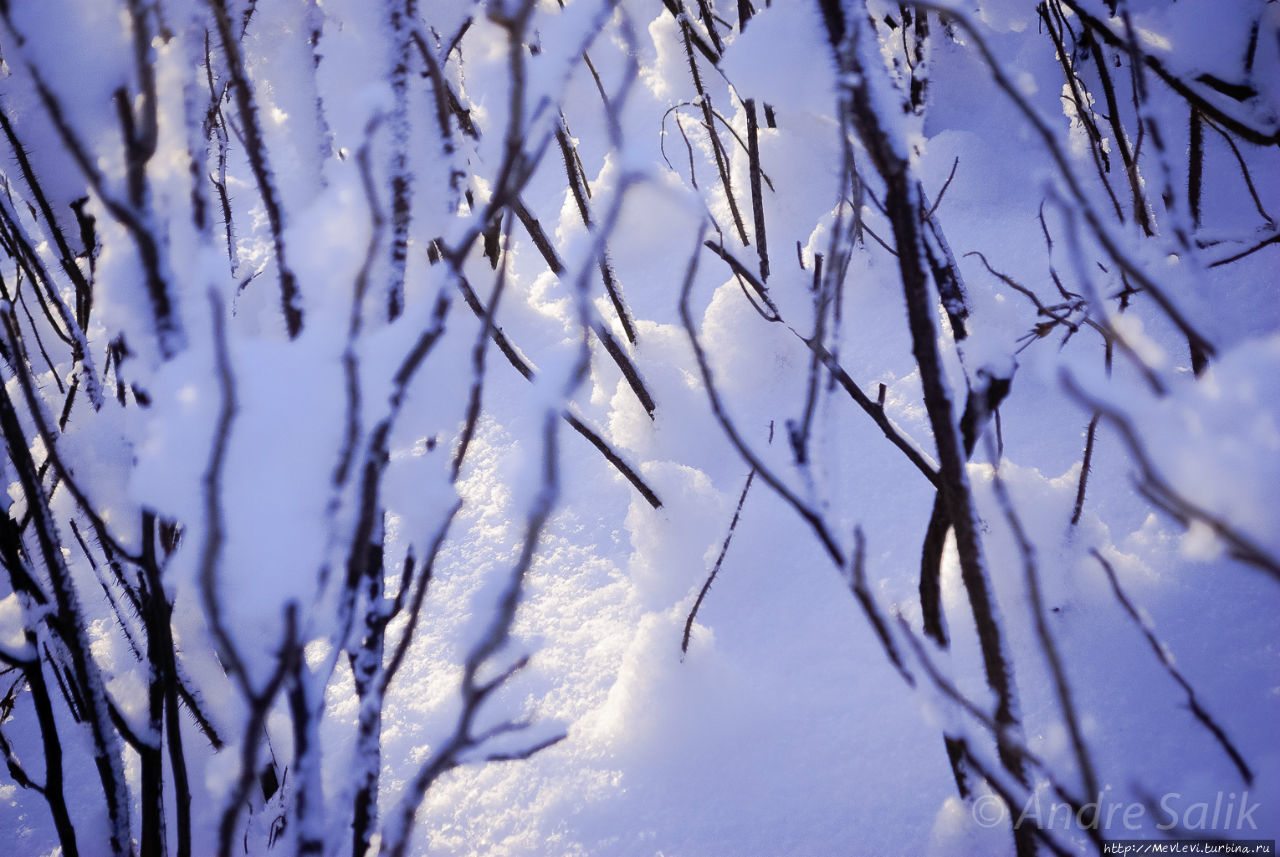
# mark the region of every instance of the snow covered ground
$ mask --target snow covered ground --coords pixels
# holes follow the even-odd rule
[[[0,9],[1,106],[32,167],[4,161],[4,380],[21,433],[2,469],[12,498],[0,600],[1,724],[12,776],[0,782],[0,837],[16,855],[67,853],[44,794],[49,756],[27,674],[67,662],[74,647],[20,580],[19,565],[50,590],[60,573],[36,535],[50,520],[105,699],[146,743],[171,745],[173,721],[149,714],[145,642],[155,630],[124,602],[139,576],[109,577],[100,537],[78,541],[95,511],[125,554],[146,557],[142,510],[182,524],[181,542],[159,559],[180,665],[226,747],[216,753],[184,711],[181,728],[192,793],[191,853],[352,853],[352,809],[364,771],[378,779],[369,847],[436,855],[1013,855],[1012,827],[1040,829],[1042,853],[1096,853],[1100,838],[1276,839],[1280,822],[1280,313],[1274,209],[1280,202],[1280,6],[1257,0],[1202,5],[1159,0],[1032,2],[676,3],[365,3],[361,1],[126,4],[108,15],[96,0],[50,0]],[[952,423],[991,380],[1013,382],[963,470],[1015,703],[997,750],[1000,701],[954,535],[940,559],[945,649],[924,633],[920,559],[942,469],[899,255],[962,279],[964,305],[929,299]],[[54,690],[69,809],[81,855],[107,854],[112,829],[90,733]],[[852,93],[869,92],[883,138],[909,169],[921,244],[905,248]],[[74,308],[78,292],[53,237],[60,225],[92,270],[93,314],[56,323],[17,299],[44,286],[14,235],[26,232],[59,301]],[[158,139],[136,199],[116,108],[147,116],[147,82],[132,61],[139,19],[150,27]],[[115,737],[135,840],[145,839],[146,789],[139,753]],[[156,236],[175,321],[164,326],[137,230]],[[179,854],[174,773],[164,760],[164,843]],[[966,742],[971,793],[962,800],[944,738]],[[59,460],[33,497],[19,459],[46,463],[54,435]],[[474,712],[466,695],[528,657]],[[409,183],[412,215],[400,228],[392,202],[398,176]],[[243,59],[229,55],[214,23],[226,5]],[[235,63],[251,78],[256,120],[236,99]],[[297,283],[300,329],[287,326],[286,268]],[[397,603],[375,655],[367,620]],[[356,684],[363,665],[388,683],[384,701]],[[252,156],[251,123],[271,160],[265,185]],[[246,692],[276,692],[259,729]],[[87,195],[96,252],[69,203]],[[417,618],[405,608],[436,545]],[[437,762],[443,770],[418,805],[415,779]],[[299,733],[292,692],[321,715]],[[1053,36],[1069,40],[1077,79],[1067,79]],[[843,8],[846,40],[832,50],[832,8]],[[379,710],[375,755],[358,726]],[[65,467],[88,500],[51,485]],[[283,787],[266,790],[257,776],[270,758]],[[414,635],[402,665],[389,666],[408,626]],[[1121,99],[1106,105],[1099,57]],[[860,407],[831,368],[867,395]],[[34,175],[54,213],[40,213]]]

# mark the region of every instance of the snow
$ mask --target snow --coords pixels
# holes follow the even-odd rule
[[[0,629],[3,629],[3,635],[0,639],[4,646],[7,654],[21,652],[27,645],[23,631],[24,623],[23,611],[17,593],[12,593],[0,601]],[[23,656],[29,657],[31,652],[26,652]]]
[[[1034,817],[1069,854],[1094,848],[1060,793],[1101,806],[1106,836],[1160,838],[1175,812],[1183,834],[1272,839],[1280,829],[1280,647],[1280,320],[1274,243],[1228,265],[1212,265],[1272,237],[1278,152],[1235,137],[1262,212],[1224,135],[1207,125],[1200,226],[1193,230],[1186,192],[1187,106],[1149,70],[1139,116],[1123,51],[1106,46],[1126,137],[1117,141],[1088,51],[1074,59],[1093,99],[1079,106],[1032,2],[956,0],[950,26],[931,13],[928,57],[916,67],[899,3],[845,3],[860,75],[841,74],[816,4],[776,0],[739,27],[739,4],[690,4],[534,1],[523,45],[509,45],[511,4],[420,4],[413,25],[479,137],[462,130],[412,43],[405,127],[392,129],[390,5],[336,0],[256,5],[243,41],[306,322],[296,338],[282,324],[277,252],[230,98],[218,103],[229,130],[228,197],[238,267],[229,265],[214,144],[206,152],[205,4],[175,0],[153,14],[175,29],[156,35],[159,136],[136,221],[154,233],[183,338],[166,357],[135,236],[112,208],[130,195],[113,91],[138,88],[126,5],[60,0],[0,14],[0,100],[65,234],[86,252],[70,203],[86,196],[98,252],[76,260],[95,296],[84,334],[106,401],[84,400],[86,369],[34,298],[78,298],[32,188],[0,139],[7,203],[0,277],[21,341],[4,334],[2,380],[24,438],[0,465],[16,528],[29,512],[17,462],[59,456],[87,501],[43,475],[51,525],[81,602],[77,617],[107,691],[132,732],[148,733],[148,672],[123,631],[145,641],[144,617],[120,601],[140,565],[142,510],[182,524],[178,542],[156,550],[182,670],[227,746],[217,751],[184,712],[181,732],[192,774],[195,854],[213,847],[249,741],[284,781],[272,796],[254,786],[232,837],[254,855],[294,850],[301,830],[325,837],[325,853],[348,853],[356,771],[380,773],[373,848],[394,848],[397,807],[466,717],[472,738],[417,806],[409,855],[1013,855],[1010,817]],[[954,416],[995,378],[1012,386],[967,464],[988,576],[1018,698],[1010,739],[1031,758],[1023,783],[1003,767],[987,726],[997,710],[954,536],[945,540],[940,585],[948,648],[922,634],[921,552],[936,489],[826,373],[810,384],[813,336],[934,471],[938,457],[907,317],[883,182],[839,105],[859,86],[954,256],[967,298],[966,338],[957,343],[938,302],[934,325]],[[1141,45],[1214,107],[1265,135],[1276,127],[1276,5],[1254,0],[1218,4],[1127,2]],[[67,642],[9,565],[16,557],[50,588],[32,526],[5,550],[0,590],[0,655],[9,667],[40,652],[65,664]],[[255,703],[214,647],[201,572],[209,545],[222,621],[255,693],[280,676],[318,712],[311,757],[300,760],[290,700],[275,698],[260,733],[244,732]],[[89,737],[51,684],[82,854],[108,830]],[[394,605],[377,671],[412,626],[414,643],[385,693],[374,759],[355,728],[379,697],[359,696],[354,672],[372,622]],[[0,837],[23,857],[58,853],[59,837],[40,792],[0,778]],[[407,133],[412,204],[403,314],[387,317],[394,134]],[[42,723],[30,690],[16,683],[0,705],[0,730],[30,777],[44,782]],[[745,100],[755,102],[772,308],[699,234],[757,277],[760,251]],[[60,98],[106,185],[94,190],[53,128],[33,86],[35,71]],[[515,212],[502,211],[498,270],[482,255],[486,210],[519,197],[566,267],[556,274]],[[989,784],[959,797],[942,735],[958,737],[1016,798],[1008,808]],[[1119,151],[1140,143],[1141,187],[1159,234],[1141,234]],[[1193,373],[1185,329],[1135,280],[1138,270],[1212,347],[1203,372]],[[1090,755],[1082,768],[1043,636],[1047,627]],[[40,417],[55,428],[72,381],[82,386],[52,447],[39,433],[19,372],[33,377]],[[464,278],[531,375],[522,378],[462,296]],[[652,415],[585,319],[611,333],[655,403]],[[656,508],[563,415],[584,423],[661,501]],[[10,233],[24,230],[56,287],[33,282]],[[288,610],[299,610],[297,680],[280,672]],[[140,834],[142,765],[123,751],[135,840]],[[600,279],[603,256],[635,322],[633,343]],[[981,37],[1027,109],[998,87],[976,46]],[[529,659],[469,710],[468,661],[480,686]],[[1240,101],[1194,80],[1204,73],[1258,90]],[[205,501],[220,440],[219,537]],[[374,546],[382,566],[347,589],[347,574]],[[905,106],[912,74],[929,76],[925,109]],[[580,169],[592,222],[586,224],[565,172]],[[859,167],[860,194],[840,185],[846,145]],[[850,253],[838,296],[821,290],[842,251]],[[504,163],[530,173],[515,196],[497,173]],[[1100,173],[1085,120],[1097,128],[1112,168]],[[1099,0],[1072,3],[1126,36]],[[416,620],[408,608],[427,562],[432,573]],[[1072,173],[1068,178],[1033,123],[1049,128]],[[725,46],[714,68],[683,27],[702,40]],[[721,422],[728,419],[761,469],[735,450]],[[520,597],[509,628],[499,606],[514,584]],[[302,819],[293,803],[305,785],[318,804]],[[723,413],[714,412],[698,357],[705,358]],[[357,524],[371,507],[369,544],[353,545]],[[1253,21],[1260,33],[1251,72],[1243,60]],[[527,569],[520,563],[531,526],[542,528]],[[204,225],[191,213],[193,181],[205,196]],[[412,374],[399,374],[424,340],[431,345]],[[574,152],[565,160],[554,134],[562,122]],[[856,544],[866,589],[851,592]],[[117,541],[103,548],[89,515]],[[856,205],[860,240],[844,235]],[[679,314],[686,277],[690,330]],[[234,402],[225,438],[217,419]]]

